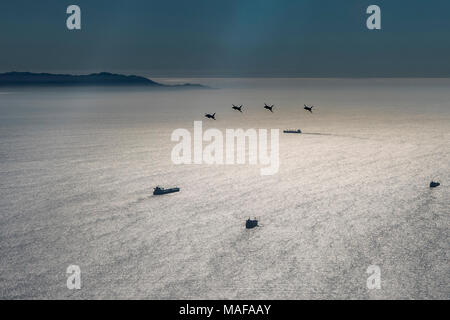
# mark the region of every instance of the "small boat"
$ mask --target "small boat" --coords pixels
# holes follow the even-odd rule
[[[299,129],[295,130],[286,130],[282,131],[285,133],[289,133],[300,134],[303,132]]]
[[[249,218],[246,222],[246,227],[247,229],[251,229],[257,227],[258,225],[258,220],[256,220],[256,218],[253,220],[252,220]]]
[[[154,188],[153,196],[154,195],[161,195],[170,193],[179,192],[180,190],[181,189],[176,187],[174,188],[165,189],[158,186]]]
[[[434,188],[439,186],[441,184],[438,182],[431,181],[430,184],[430,188]]]

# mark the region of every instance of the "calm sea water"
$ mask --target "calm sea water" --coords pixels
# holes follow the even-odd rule
[[[276,79],[155,79],[167,83],[188,81],[206,84],[219,89],[205,90],[156,91],[124,88],[106,89],[57,88],[35,89],[0,88],[0,298],[189,298],[285,299],[346,298],[376,299],[381,298],[449,298],[450,128],[450,79],[402,80]],[[205,112],[217,112],[217,121],[203,121],[204,128],[256,128],[303,129],[304,135],[280,135],[280,171],[274,176],[260,176],[259,166],[241,165],[174,165],[171,161],[171,132],[178,128],[193,129],[193,120],[201,120]],[[79,265],[82,273],[82,290],[68,290],[66,268],[70,265]],[[378,265],[381,269],[381,290],[367,290],[368,265]],[[152,196],[152,188],[157,185],[181,187],[180,193],[157,197]],[[245,218],[258,217],[261,227],[251,230],[245,230]],[[303,104],[318,105],[313,115],[303,110]],[[242,114],[231,109],[231,103],[245,105]],[[431,190],[428,186],[432,179],[441,181],[441,187]],[[261,108],[265,102],[276,106],[273,114]]]

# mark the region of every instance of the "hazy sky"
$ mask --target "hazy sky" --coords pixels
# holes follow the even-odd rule
[[[450,76],[450,0],[444,0],[260,0],[75,0],[71,1],[59,0],[1,0],[0,5],[0,71],[39,71],[80,73],[96,71],[106,71],[161,76],[332,76]],[[82,13],[82,30],[70,32],[66,27],[66,7],[71,4],[80,5]],[[382,30],[369,31],[366,27],[366,8],[372,4],[380,5],[382,12]]]

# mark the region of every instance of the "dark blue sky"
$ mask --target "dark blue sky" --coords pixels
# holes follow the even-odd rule
[[[41,71],[78,73],[104,71],[160,76],[303,76],[325,77],[408,76],[450,76],[450,0],[413,1],[401,0],[197,0],[118,0],[41,0],[37,1],[7,0],[0,2],[0,71]],[[69,31],[66,27],[66,7],[71,4],[80,5],[82,12],[82,31]],[[366,8],[372,4],[380,5],[382,12],[382,31],[369,31],[366,27]]]

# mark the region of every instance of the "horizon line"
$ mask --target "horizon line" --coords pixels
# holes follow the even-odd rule
[[[369,75],[356,75],[352,76],[338,75],[285,75],[278,74],[256,75],[247,75],[249,74],[237,75],[233,74],[229,75],[220,74],[216,75],[194,74],[170,74],[156,72],[154,75],[148,72],[136,71],[100,71],[96,70],[88,71],[53,71],[25,71],[12,70],[8,71],[0,71],[0,74],[17,72],[18,73],[33,73],[37,74],[42,73],[56,75],[87,75],[103,73],[107,73],[120,75],[144,77],[148,79],[155,78],[230,78],[251,79],[255,78],[278,79],[290,79],[288,78],[297,79],[450,79],[450,75]]]

